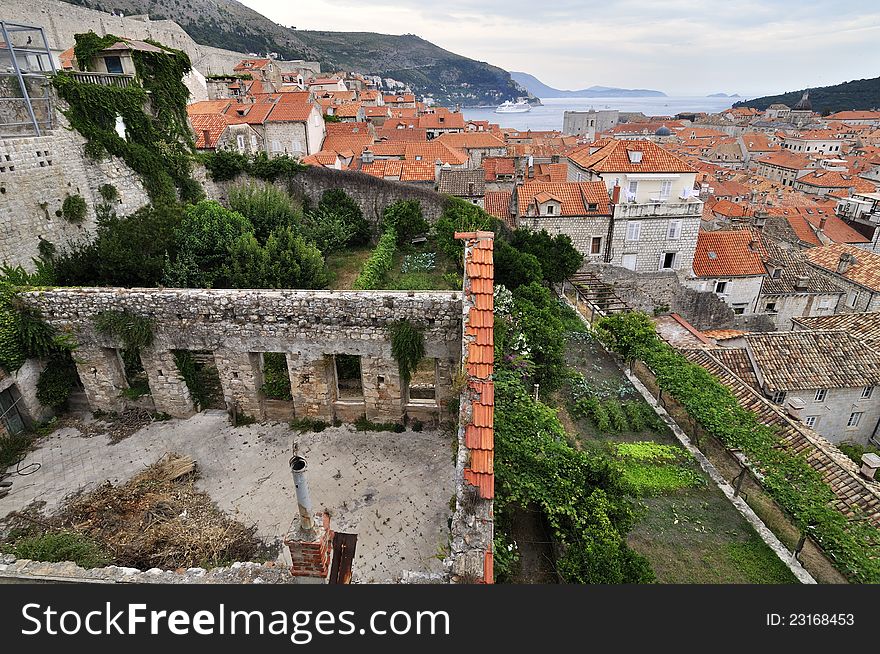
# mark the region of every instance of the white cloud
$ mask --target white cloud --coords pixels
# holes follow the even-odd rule
[[[291,3],[274,0],[243,0],[246,4],[279,23],[305,29],[344,31],[371,31],[395,34],[414,33],[448,50],[511,70],[527,71],[553,87],[580,88],[596,84],[651,88],[682,95],[720,91],[759,94],[834,83],[877,75],[880,68],[880,8],[872,0],[828,2],[812,0],[794,5],[786,0],[665,0],[661,3],[650,0],[554,0],[545,7],[534,0],[445,0],[441,6],[419,0],[312,0],[307,3]]]

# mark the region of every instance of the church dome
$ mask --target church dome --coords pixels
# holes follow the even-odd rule
[[[663,137],[672,135],[672,131],[667,127],[665,125],[661,125],[655,132],[655,136]]]

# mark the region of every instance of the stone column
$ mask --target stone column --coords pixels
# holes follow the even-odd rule
[[[331,368],[332,358],[321,355],[316,356],[303,353],[287,353],[287,359],[295,416],[299,418],[313,418],[333,421],[333,410],[332,373]]]
[[[172,352],[168,350],[160,350],[150,347],[140,349],[140,358],[148,378],[151,394],[156,410],[178,418],[185,418],[191,416],[195,411],[190,392],[178,369]]]
[[[97,346],[80,346],[74,351],[73,355],[79,377],[82,383],[90,406],[93,410],[112,411],[121,411],[123,407],[123,401],[120,395],[123,390],[128,388],[123,365],[117,350],[110,348],[104,348]]]
[[[365,355],[361,357],[361,376],[363,392],[365,403],[365,414],[368,419],[375,422],[398,422],[402,420],[404,401],[398,363],[391,358],[374,357]]]
[[[225,402],[235,404],[239,413],[258,419],[263,419],[263,412],[260,399],[259,390],[261,377],[258,354],[225,349],[219,349],[213,352],[223,391]]]

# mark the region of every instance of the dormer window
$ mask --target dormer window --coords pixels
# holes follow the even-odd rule
[[[555,209],[554,205],[550,204],[546,206],[546,214],[549,215],[554,215],[555,211]]]
[[[594,212],[598,211],[598,204],[596,203],[589,203],[587,208],[589,212]]]
[[[633,150],[628,150],[627,153],[630,163],[637,164],[641,163],[643,155],[643,151]]]

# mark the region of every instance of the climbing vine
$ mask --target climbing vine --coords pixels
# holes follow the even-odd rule
[[[103,85],[78,81],[72,73],[61,71],[52,79],[59,96],[70,105],[64,113],[72,126],[87,139],[86,154],[94,158],[110,155],[118,156],[141,177],[147,191],[154,203],[176,201],[178,188],[183,201],[195,201],[202,193],[200,186],[192,178],[193,141],[186,114],[188,91],[181,79],[192,69],[188,57],[184,52],[153,43],[161,52],[132,51],[138,82],[124,87]],[[96,54],[121,39],[111,35],[100,37],[91,33],[76,35],[75,54],[85,69],[91,65]],[[116,132],[117,115],[125,124],[125,138]]]
[[[391,324],[392,355],[398,364],[402,383],[404,387],[408,386],[413,373],[425,354],[424,334],[408,320],[404,319]]]
[[[125,311],[104,311],[94,316],[92,320],[97,331],[104,335],[119,339],[126,350],[139,350],[152,344],[153,340],[153,324],[150,319],[137,316]]]

